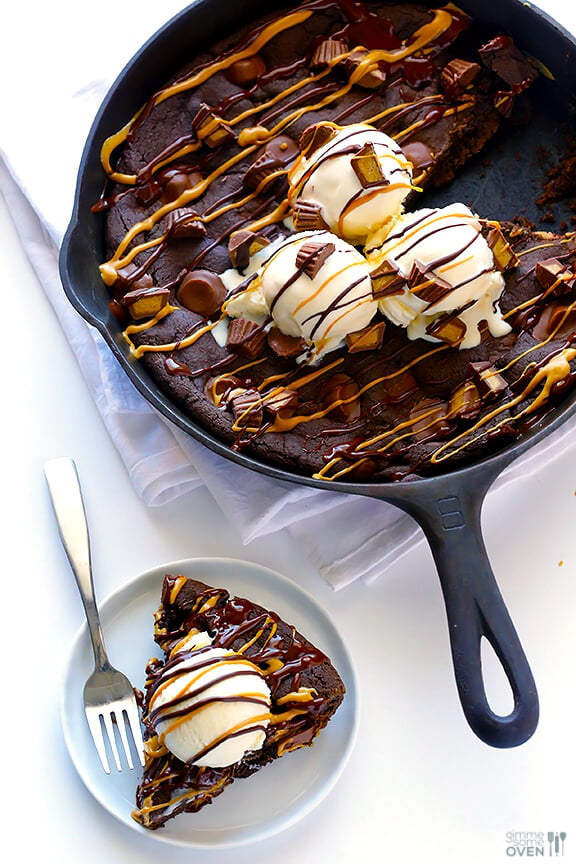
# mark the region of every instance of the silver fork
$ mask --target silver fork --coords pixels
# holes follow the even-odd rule
[[[127,732],[129,728],[141,764],[144,764],[143,742],[137,704],[133,687],[127,676],[110,665],[104,643],[99,615],[94,594],[88,527],[76,465],[71,458],[58,458],[45,463],[44,470],[62,542],[74,574],[85,610],[94,657],[94,670],[86,682],[84,689],[84,704],[87,721],[104,770],[110,772],[103,729],[106,734],[117,770],[122,770],[114,729],[117,728],[129,768],[133,769],[133,761]]]

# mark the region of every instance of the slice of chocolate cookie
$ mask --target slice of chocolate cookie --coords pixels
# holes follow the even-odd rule
[[[177,575],[164,577],[160,606],[155,617],[154,638],[164,653],[164,660],[153,659],[149,662],[143,704],[146,760],[142,780],[137,790],[134,819],[151,830],[159,829],[170,819],[183,812],[198,812],[236,779],[246,778],[269,763],[298,748],[310,745],[334,714],[345,696],[345,685],[327,656],[274,612],[246,599],[230,595],[226,589],[210,587],[202,582]]]

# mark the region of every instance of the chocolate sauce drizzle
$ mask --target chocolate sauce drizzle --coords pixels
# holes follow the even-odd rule
[[[197,811],[236,778],[246,776],[272,759],[294,749],[310,744],[335,711],[344,696],[344,687],[325,654],[288,625],[276,614],[244,598],[231,596],[225,589],[214,588],[179,576],[166,576],[163,583],[161,607],[155,617],[155,638],[165,653],[165,661],[151,660],[147,668],[146,694],[143,700],[146,760],[143,778],[137,790],[137,807],[132,816],[147,828],[156,829],[182,811]],[[212,661],[202,659],[203,649],[193,650],[178,647],[187,634],[199,632],[208,632],[213,638],[212,646],[236,652],[223,668],[222,677],[238,676],[250,674],[240,667],[234,671],[234,664],[248,661],[261,671],[270,689],[271,701],[268,724],[256,723],[250,729],[261,729],[265,734],[263,749],[254,753],[248,752],[238,764],[224,768],[205,768],[181,762],[170,754],[159,740],[156,725],[182,716],[191,710],[183,704],[193,696],[200,696],[207,690],[200,685],[191,693],[187,692],[157,708],[153,707],[155,694],[171,677],[182,672],[182,664],[198,669]],[[332,685],[322,684],[323,669],[331,669]],[[233,698],[262,704],[261,698],[247,695]],[[195,709],[199,710],[211,700],[207,698],[196,703]],[[244,727],[229,733],[233,736],[249,731]],[[200,760],[211,747],[207,747],[194,757]],[[211,703],[229,700],[216,697]]]
[[[228,152],[225,146],[205,147],[194,130],[167,145],[134,175],[124,175],[111,166],[119,141],[113,138],[103,146],[103,164],[109,166],[110,179],[95,209],[107,210],[129,195],[146,199],[150,217],[131,227],[101,271],[112,292],[115,312],[121,308],[123,291],[151,271],[173,239],[163,220],[177,207],[199,205],[207,189],[213,190],[222,173],[239,171],[239,185],[212,200],[199,216],[211,232],[192,247],[188,267],[195,270],[238,229],[246,228],[283,232],[282,221],[288,213],[284,196],[286,185],[282,170],[257,191],[241,182],[242,171],[265,152],[267,144],[281,134],[290,135],[293,125],[308,113],[315,121],[324,104],[330,106],[333,122],[342,122],[360,109],[368,121],[401,143],[419,145],[419,135],[457,112],[474,112],[475,98],[473,89],[457,95],[438,92],[430,96],[425,86],[430,77],[438,74],[443,52],[468,26],[468,18],[451,4],[439,11],[450,16],[447,26],[435,27],[437,10],[431,10],[422,31],[402,42],[387,17],[379,17],[358,0],[313,0],[252,29],[226,51],[152,96],[128,126],[125,139],[129,144],[157,106],[174,92],[194,94],[197,86],[219,71],[227,75],[235,57],[274,37],[309,16],[325,12],[338,17],[329,34],[346,41],[350,53],[359,45],[378,53],[378,67],[386,76],[378,90],[355,90],[356,100],[340,108],[337,102],[347,85],[344,65],[332,70],[309,70],[312,53],[322,36],[317,39],[306,55],[271,67],[212,106],[216,117],[225,118],[236,139]],[[447,345],[425,348],[417,359],[407,345],[405,363],[386,371],[384,357],[376,362],[371,383],[363,385],[362,396],[368,402],[358,417],[331,427],[333,412],[348,400],[338,399],[326,405],[320,397],[310,398],[310,381],[321,392],[338,369],[339,359],[331,355],[314,370],[290,369],[270,380],[255,378],[264,404],[267,395],[285,387],[306,392],[305,403],[288,420],[267,415],[259,432],[248,432],[233,424],[235,450],[247,447],[261,434],[289,432],[299,425],[311,428],[307,439],[311,447],[325,446],[325,465],[316,475],[323,479],[354,478],[357,471],[378,470],[389,461],[406,459],[411,470],[432,469],[475,444],[478,438],[498,440],[542,417],[573,376],[570,335],[559,350],[554,332],[533,344],[537,379],[518,374],[524,396],[514,394],[514,363],[494,372],[506,374],[511,388],[483,410],[482,419],[469,423],[464,434],[463,422],[448,405],[446,417],[453,428],[448,440],[435,441],[436,428],[431,414],[428,439],[431,445],[425,459],[409,456],[426,437],[426,428],[415,442],[413,421],[404,417],[395,425],[362,441],[357,440],[383,408],[395,403],[397,382],[413,374],[430,353],[450,350]],[[181,354],[196,339],[210,338],[211,327],[200,324],[172,347],[144,342],[141,334],[153,329],[156,318],[144,327],[127,326],[124,334],[136,357],[164,350],[167,375],[191,378],[235,376],[246,381],[246,361],[231,353],[212,364],[192,369]],[[532,332],[541,319],[546,292],[535,292],[534,298],[507,312],[517,337]],[[165,168],[183,163],[191,175],[197,170],[203,178],[172,201],[163,200]],[[524,81],[495,96],[507,105],[527,85]],[[295,86],[270,96],[267,87],[297,76]],[[420,184],[435,170],[433,154],[419,172]],[[400,104],[382,109],[392,88],[399,88]],[[568,372],[561,380],[558,350],[568,360]],[[247,115],[235,113],[244,99],[254,102]],[[349,435],[349,439],[330,447],[333,434]],[[532,276],[531,267],[523,265],[519,280]],[[574,315],[573,294],[567,298],[569,315]],[[528,261],[538,250],[522,249]],[[313,422],[320,418],[325,422],[320,432]],[[404,391],[414,393],[414,378]],[[382,384],[387,393],[373,396]],[[554,340],[556,345],[547,353],[546,344]],[[573,263],[574,250],[570,246],[569,261]],[[118,284],[118,273],[122,273],[122,290]],[[138,347],[131,341],[138,332]],[[237,210],[238,219],[229,218]]]

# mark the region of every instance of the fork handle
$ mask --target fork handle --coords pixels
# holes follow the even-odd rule
[[[44,470],[61,539],[77,583],[86,615],[93,650],[96,669],[108,668],[109,664],[105,649],[99,615],[95,600],[91,561],[89,534],[84,504],[77,470],[74,460],[67,457],[47,461],[44,466]]]

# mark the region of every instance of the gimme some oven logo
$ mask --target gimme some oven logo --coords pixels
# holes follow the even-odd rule
[[[563,856],[565,850],[566,832],[550,831],[546,832],[510,831],[506,833],[506,854],[510,857],[522,856],[527,857],[536,857]]]

